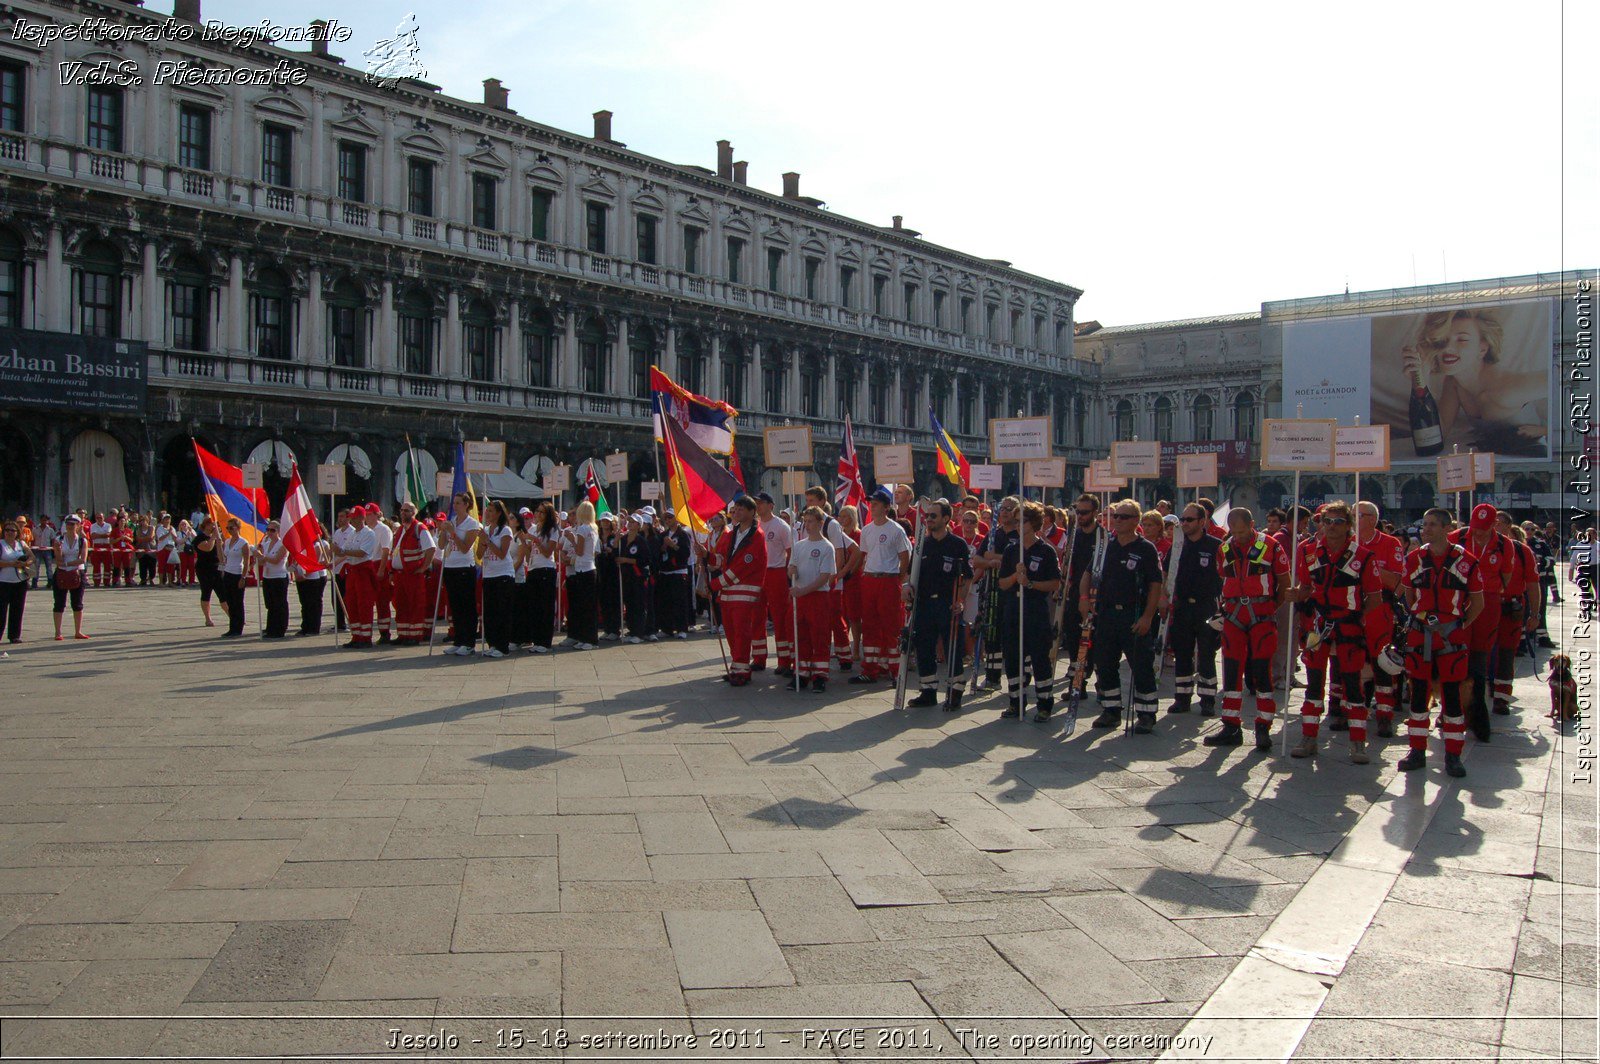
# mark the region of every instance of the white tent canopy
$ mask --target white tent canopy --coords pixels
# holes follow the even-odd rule
[[[504,468],[501,472],[492,474],[472,474],[470,478],[474,489],[480,497],[511,499],[543,499],[545,495],[541,487],[528,481],[508,468]]]
[[[275,465],[277,473],[283,477],[288,478],[298,458],[289,445],[282,441],[264,440],[253,449],[245,461],[250,464],[259,464],[263,466]]]

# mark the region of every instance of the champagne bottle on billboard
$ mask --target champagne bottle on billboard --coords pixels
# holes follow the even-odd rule
[[[1441,420],[1437,402],[1424,382],[1420,370],[1411,372],[1412,386],[1409,402],[1409,417],[1411,434],[1416,454],[1420,457],[1430,457],[1443,451],[1443,440]]]

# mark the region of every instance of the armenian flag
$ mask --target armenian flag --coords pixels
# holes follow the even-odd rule
[[[937,472],[953,485],[959,485],[964,493],[970,493],[970,464],[941,424],[930,405],[929,410],[931,426],[937,453]]]
[[[268,499],[264,489],[245,489],[242,470],[201,447],[197,441],[192,441],[200,472],[207,513],[222,531],[229,519],[239,519],[241,537],[252,546],[258,544],[263,537],[268,519]]]

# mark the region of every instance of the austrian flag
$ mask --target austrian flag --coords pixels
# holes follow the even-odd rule
[[[323,532],[303,485],[296,463],[292,468],[280,524],[283,531],[282,538],[287,551],[293,561],[306,573],[313,573],[326,568],[317,551],[317,543]]]

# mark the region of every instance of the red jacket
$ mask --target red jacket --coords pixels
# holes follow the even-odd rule
[[[724,533],[716,552],[722,563],[722,586],[720,592],[720,602],[727,605],[754,605],[760,602],[767,570],[766,538],[758,524],[753,523],[749,531],[739,538],[735,548],[735,539],[739,530],[734,526]]]

